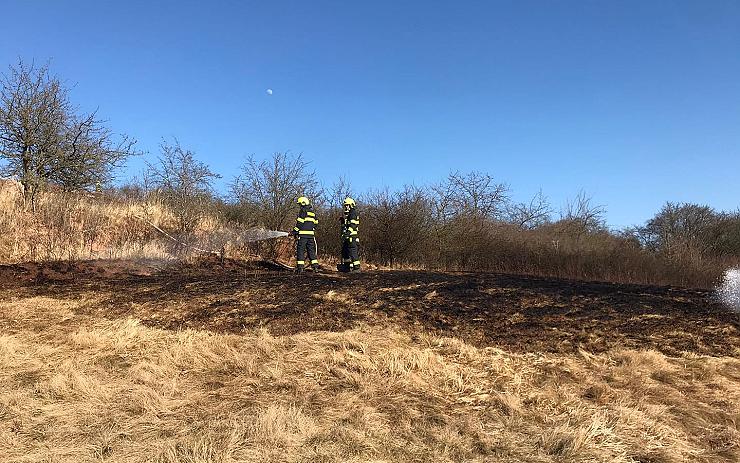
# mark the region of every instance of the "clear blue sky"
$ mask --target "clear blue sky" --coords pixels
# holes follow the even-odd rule
[[[403,1],[213,1],[77,1],[3,0],[0,4],[3,26],[0,61],[3,67],[17,60],[51,61],[53,71],[75,86],[71,98],[86,111],[98,108],[113,129],[135,136],[152,158],[162,137],[176,137],[224,176],[222,188],[248,153],[264,158],[274,151],[304,152],[325,184],[345,174],[357,190],[434,182],[451,170],[483,170],[511,186],[515,199],[524,199],[542,189],[557,209],[582,189],[607,207],[609,224],[616,227],[645,222],[666,200],[699,202],[730,211],[740,206],[740,2],[734,1]],[[130,172],[141,170],[141,160],[131,163]]]

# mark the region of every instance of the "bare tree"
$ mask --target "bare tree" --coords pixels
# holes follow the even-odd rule
[[[474,216],[484,218],[499,218],[505,211],[505,206],[508,201],[508,186],[502,183],[496,183],[491,175],[476,171],[465,174],[457,172],[451,173],[444,182],[431,188],[437,197],[437,207],[438,215],[445,220],[455,216]]]
[[[88,188],[108,183],[113,179],[113,170],[122,166],[125,160],[132,155],[138,154],[134,148],[136,141],[126,135],[116,136],[107,127],[103,126],[104,121],[97,119],[95,112],[85,116],[70,116],[64,135],[64,143],[57,159],[58,169],[50,171],[49,180],[71,190]]]
[[[206,213],[207,206],[212,203],[213,181],[221,176],[212,172],[206,164],[196,159],[192,151],[182,148],[177,139],[171,145],[164,141],[160,145],[161,153],[155,165],[149,165],[152,185],[156,188],[164,200],[172,209],[177,219],[179,232],[186,234],[192,233]]]
[[[561,222],[572,227],[577,228],[578,233],[599,231],[605,227],[605,220],[606,208],[602,205],[596,205],[592,204],[592,198],[586,194],[582,189],[572,201],[567,202],[565,210],[561,212]]]
[[[551,221],[552,209],[547,198],[543,194],[541,189],[528,203],[524,202],[510,204],[508,208],[508,220],[522,229],[534,229]]]
[[[713,250],[716,255],[720,255],[740,257],[740,209],[735,211],[721,214],[716,224],[713,228],[714,242]]]
[[[47,66],[37,67],[33,65],[27,66],[21,61],[0,78],[0,156],[7,162],[3,167],[3,174],[17,177],[24,188],[24,198],[33,205],[37,191],[48,184],[55,184],[68,189],[85,189],[111,181],[114,169],[120,166],[126,158],[136,153],[134,149],[135,141],[126,136],[114,137],[112,133],[94,113],[82,116],[69,100],[67,90],[57,77],[51,75]]]
[[[340,176],[328,191],[329,209],[337,208],[341,208],[345,198],[352,197],[353,193],[352,187],[349,181],[344,176]]]
[[[645,226],[637,229],[637,234],[643,244],[649,249],[663,253],[672,257],[680,257],[694,251],[702,255],[707,254],[719,241],[722,235],[720,224],[722,220],[722,216],[714,211],[711,207],[694,204],[681,204],[668,202]]]
[[[230,186],[230,192],[232,199],[243,206],[247,214],[257,218],[258,222],[269,229],[276,230],[286,228],[294,218],[296,198],[300,196],[316,197],[318,193],[318,182],[314,171],[309,169],[309,163],[299,154],[294,156],[288,153],[277,152],[267,161],[258,161],[251,155],[241,169],[241,174],[234,179]]]

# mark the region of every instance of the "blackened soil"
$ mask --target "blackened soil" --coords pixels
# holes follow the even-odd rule
[[[147,265],[143,268],[99,261],[95,263],[59,264],[52,270],[33,268],[33,264],[0,267],[0,291],[63,298],[84,298],[92,300],[84,310],[108,318],[135,317],[147,325],[174,330],[188,328],[237,333],[263,328],[276,336],[318,330],[339,331],[370,325],[405,330],[411,335],[423,332],[455,337],[478,346],[489,346],[517,352],[565,352],[583,349],[594,353],[620,347],[654,349],[673,355],[684,352],[712,355],[736,355],[740,350],[740,315],[723,308],[708,291],[678,288],[629,285],[483,273],[447,273],[416,271],[372,271],[359,274],[330,273],[295,275],[277,265],[206,261],[197,265]]]

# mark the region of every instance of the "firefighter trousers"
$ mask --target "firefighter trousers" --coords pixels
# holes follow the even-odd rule
[[[308,254],[309,263],[313,266],[318,265],[317,254],[317,245],[315,236],[309,235],[298,236],[296,247],[296,253],[297,269],[303,269],[307,262],[304,259],[305,254]]]
[[[345,268],[349,270],[356,269],[360,269],[359,250],[359,240],[356,238],[349,238],[342,241],[342,263]]]

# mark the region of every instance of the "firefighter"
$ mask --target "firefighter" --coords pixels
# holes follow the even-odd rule
[[[297,261],[296,272],[303,272],[305,267],[304,254],[308,253],[308,257],[311,266],[314,271],[321,270],[317,258],[317,245],[315,237],[315,226],[319,223],[307,197],[302,196],[296,201],[300,208],[296,223],[291,235],[296,237],[296,259]]]
[[[360,222],[356,207],[355,201],[348,196],[343,203],[343,207],[344,213],[342,219],[342,262],[339,270],[346,272],[360,272],[359,247],[359,242],[358,231]]]

